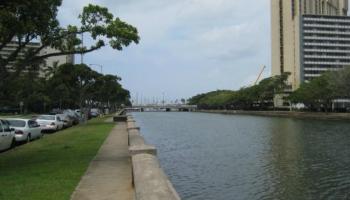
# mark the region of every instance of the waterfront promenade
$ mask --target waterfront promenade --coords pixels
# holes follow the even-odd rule
[[[85,174],[82,178],[71,197],[71,200],[161,200],[165,199],[170,200],[180,200],[180,198],[162,169],[157,158],[157,151],[155,147],[146,143],[140,132],[140,128],[136,126],[136,121],[130,116],[126,116],[123,110],[112,119],[116,122],[116,125],[100,149],[96,157],[94,158]]]
[[[132,184],[132,167],[129,154],[128,145],[128,136],[126,124],[125,122],[118,122],[100,149],[95,159],[91,162],[89,167],[76,189],[71,198],[73,200],[134,200],[134,190]]]

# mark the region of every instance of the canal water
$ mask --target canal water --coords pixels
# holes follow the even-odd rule
[[[293,200],[326,199],[350,199],[350,122],[339,122],[262,117],[195,113],[167,113],[137,113],[133,114],[147,142],[156,146],[161,164],[183,200],[254,200],[267,199]]]

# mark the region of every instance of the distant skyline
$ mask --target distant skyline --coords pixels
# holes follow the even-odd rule
[[[108,7],[114,15],[137,27],[141,38],[140,45],[132,45],[119,52],[106,47],[98,51],[85,55],[84,60],[87,65],[91,63],[103,65],[103,72],[117,75],[122,77],[124,87],[130,90],[133,98],[137,95],[151,99],[161,99],[164,91],[166,100],[172,100],[190,97],[194,95],[219,89],[236,89],[253,84],[263,66],[267,66],[264,77],[270,76],[271,66],[270,45],[270,0],[249,1],[243,0],[132,0],[127,1],[115,0],[77,0],[73,1],[63,0],[63,5],[60,9],[59,16],[62,25],[77,24],[77,17],[84,6],[90,3]],[[76,62],[80,64],[80,56],[76,56]],[[92,66],[96,71],[100,71],[100,67]]]

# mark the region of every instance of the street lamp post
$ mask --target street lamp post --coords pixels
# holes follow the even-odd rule
[[[103,66],[98,64],[89,64],[89,66],[96,66],[100,67],[100,71],[102,75],[103,73]]]

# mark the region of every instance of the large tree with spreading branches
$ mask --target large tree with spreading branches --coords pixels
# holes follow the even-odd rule
[[[0,55],[0,106],[13,106],[18,105],[18,95],[24,88],[17,85],[19,79],[29,73],[21,73],[24,71],[36,74],[46,58],[65,55],[84,54],[95,51],[107,45],[116,50],[123,50],[123,48],[133,43],[138,43],[140,39],[136,28],[129,24],[114,16],[107,8],[96,5],[87,5],[78,16],[80,20],[79,25],[73,25],[61,26],[57,17],[62,0],[0,0],[0,51],[5,52]],[[82,35],[89,41],[89,45],[83,44]],[[52,48],[59,51],[45,51],[45,48]],[[9,46],[14,50],[7,51]],[[34,49],[33,45],[34,41],[36,45]]]
[[[136,28],[119,19],[114,17],[112,13],[109,12],[107,8],[96,5],[89,5],[83,8],[82,12],[79,16],[80,22],[80,26],[69,25],[65,27],[61,26],[57,18],[58,8],[61,6],[62,0],[32,0],[28,1],[18,0],[6,0],[0,2],[0,51],[10,44],[14,42],[18,44],[15,51],[11,52],[8,56],[4,56],[0,57],[0,75],[7,72],[6,66],[10,63],[16,63],[16,69],[19,70],[50,57],[63,55],[80,54],[88,53],[99,49],[108,44],[114,49],[121,50],[132,43],[138,43],[139,39],[138,32]],[[85,33],[91,38],[94,44],[87,46],[83,46],[80,35]],[[51,47],[60,51],[58,52],[43,54],[42,50],[47,47]],[[26,48],[30,43],[36,41],[40,41],[40,47],[34,49]]]

